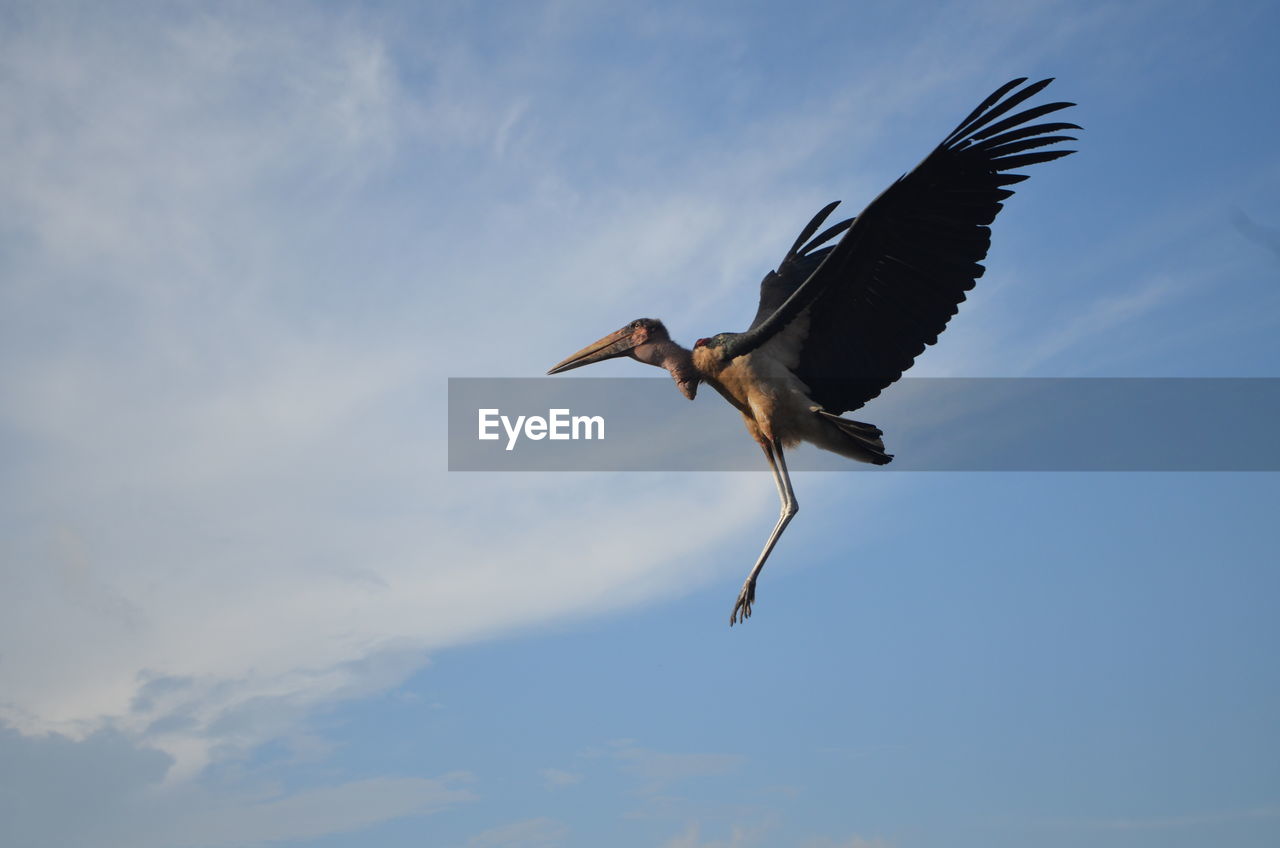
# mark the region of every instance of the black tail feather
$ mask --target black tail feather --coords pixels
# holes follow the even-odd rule
[[[843,418],[815,407],[813,412],[834,425],[855,444],[863,460],[878,465],[887,464],[893,459],[893,455],[887,454],[882,440],[883,432],[874,425]]]

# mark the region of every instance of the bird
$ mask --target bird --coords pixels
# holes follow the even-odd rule
[[[761,280],[757,313],[747,330],[699,338],[690,350],[672,340],[662,321],[638,318],[554,365],[548,375],[623,356],[666,369],[683,395],[692,401],[702,383],[708,384],[741,413],[748,431],[763,450],[780,498],[780,515],[739,593],[730,616],[730,627],[751,617],[758,578],[775,545],[798,510],[784,452],[803,441],[859,462],[882,465],[890,462],[879,427],[844,417],[892,385],[938,337],[983,272],[993,221],[1024,176],[1010,171],[1076,153],[1059,145],[1078,140],[1062,132],[1082,129],[1074,123],[1037,120],[1077,104],[1053,101],[1008,114],[1050,85],[1052,78],[1028,84],[1024,76],[1004,84],[980,102],[918,165],[891,184],[857,215],[818,232],[840,201],[826,205],[808,222],[776,268]]]

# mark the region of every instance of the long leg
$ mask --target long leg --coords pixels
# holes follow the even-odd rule
[[[760,555],[744,583],[731,614],[731,626],[750,617],[757,579],[767,559],[782,533],[799,508],[791,484],[781,444],[773,441],[767,441],[761,444],[770,466],[781,503],[781,512],[778,520],[766,542]]]

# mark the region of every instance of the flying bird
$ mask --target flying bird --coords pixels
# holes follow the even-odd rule
[[[623,355],[668,370],[684,396],[693,400],[700,384],[709,384],[742,414],[748,431],[759,443],[770,466],[781,503],[781,514],[741,589],[731,613],[730,626],[751,616],[759,574],[778,540],[798,509],[783,450],[804,441],[857,461],[881,465],[891,462],[878,427],[841,416],[863,406],[896,380],[939,335],[982,273],[990,241],[989,226],[1013,192],[1009,187],[1027,178],[1009,171],[1075,153],[1055,146],[1076,139],[1060,132],[1081,129],[1073,123],[1035,121],[1075,104],[1055,101],[1006,115],[1050,84],[1051,78],[1028,85],[1021,77],[1000,87],[977,106],[923,161],[880,194],[857,216],[817,232],[840,202],[829,203],[808,222],[777,268],[762,278],[757,314],[745,333],[722,333],[697,340],[691,351],[672,340],[661,320],[639,318],[563,360],[547,372],[551,375]]]

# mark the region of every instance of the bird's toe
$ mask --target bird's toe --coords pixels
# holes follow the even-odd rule
[[[749,583],[742,588],[735,604],[731,616],[731,626],[739,622],[743,622],[751,616],[752,609],[752,605],[754,601],[754,584]]]

